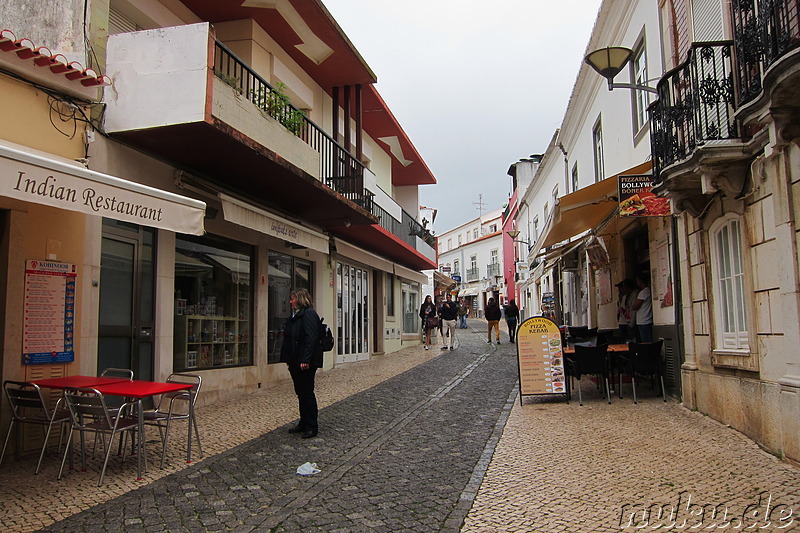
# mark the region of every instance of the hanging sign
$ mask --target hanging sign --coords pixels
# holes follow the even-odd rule
[[[77,272],[76,265],[54,261],[26,260],[26,267],[24,309],[23,314],[23,364],[63,363],[74,361],[74,335],[76,282]]]
[[[654,179],[652,174],[644,175],[618,175],[619,197],[619,215],[627,217],[656,216],[669,216],[671,212],[669,201],[667,198],[656,196],[652,191],[654,184]]]
[[[517,334],[517,349],[521,402],[524,395],[554,394],[567,394],[561,335],[558,326],[550,319],[539,316],[528,318],[520,324]]]

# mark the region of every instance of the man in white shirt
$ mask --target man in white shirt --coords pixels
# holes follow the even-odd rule
[[[641,273],[636,275],[636,281],[639,291],[637,296],[632,305],[632,310],[636,312],[635,320],[638,334],[639,342],[653,342],[653,320],[651,290],[649,284],[649,276],[645,273]]]

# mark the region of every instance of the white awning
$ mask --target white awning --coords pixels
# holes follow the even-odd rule
[[[338,255],[386,272],[391,273],[408,280],[424,285],[428,283],[428,277],[424,274],[402,266],[382,257],[351,244],[336,238],[335,243]]]
[[[465,289],[459,290],[458,297],[475,296],[476,296],[481,292],[479,288],[467,288]]]
[[[0,195],[7,197],[96,216],[100,216],[186,234],[203,235],[204,231],[203,223],[206,204],[200,201],[109,175],[87,169],[82,166],[55,159],[18,145],[0,142]]]
[[[221,201],[225,220],[298,245],[327,254],[329,252],[328,237],[323,234],[289,221],[236,198],[219,192],[218,196]]]

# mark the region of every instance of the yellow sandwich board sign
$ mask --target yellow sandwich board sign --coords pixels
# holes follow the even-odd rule
[[[517,351],[519,370],[520,396],[530,395],[551,394],[567,394],[567,390],[561,334],[557,325],[551,320],[544,317],[539,316],[526,319],[520,325],[517,332]]]

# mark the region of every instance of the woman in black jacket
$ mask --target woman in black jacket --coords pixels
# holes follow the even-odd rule
[[[318,408],[314,390],[314,381],[316,369],[321,367],[323,362],[323,351],[319,342],[320,318],[314,309],[310,294],[306,289],[299,289],[291,292],[290,299],[292,314],[285,326],[280,361],[287,363],[299,404],[300,420],[296,426],[288,431],[295,433],[302,433],[302,438],[312,438],[318,435]]]
[[[428,350],[431,344],[431,330],[433,329],[429,324],[428,318],[437,318],[437,310],[435,305],[432,300],[430,295],[427,295],[419,311],[419,315],[422,319],[422,326],[425,337],[424,349]]]

